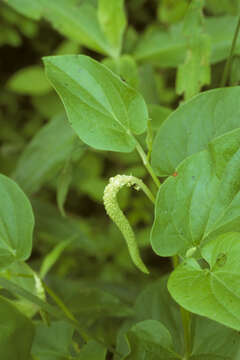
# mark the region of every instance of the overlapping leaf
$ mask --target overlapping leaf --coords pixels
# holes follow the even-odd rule
[[[240,176],[240,130],[238,129],[216,139],[210,144],[208,150],[195,154],[183,161],[177,170],[177,176],[169,178],[161,187],[158,194],[155,211],[155,219],[152,231],[151,239],[153,248],[159,255],[167,256],[184,253],[188,248],[201,246],[205,242],[219,234],[231,231],[240,231],[240,194],[239,190]]]
[[[201,268],[196,260],[190,259],[185,261],[171,274],[168,284],[168,289],[175,300],[182,306],[190,311],[217,321],[239,331],[240,327],[240,268],[239,258],[240,254],[240,233],[227,233],[220,236],[213,240],[203,247],[201,254],[209,265],[209,268]]]
[[[163,124],[160,128],[157,134],[153,145],[152,162],[154,168],[158,175],[166,176],[172,174],[181,161],[190,155],[205,149],[210,142],[217,137],[240,127],[239,117],[240,115],[240,87],[232,87],[234,88],[219,89],[208,91],[198,95],[178,108]]]

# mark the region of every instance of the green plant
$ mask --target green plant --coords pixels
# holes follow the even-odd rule
[[[16,122],[7,127],[0,137],[3,142],[17,143],[23,151],[13,159],[6,153],[12,164],[0,177],[0,328],[0,353],[4,359],[37,360],[107,360],[159,360],[163,359],[202,360],[238,360],[240,355],[240,220],[240,101],[240,86],[225,86],[239,83],[237,68],[240,42],[238,35],[240,20],[234,13],[240,11],[238,0],[230,2],[202,1],[152,1],[160,25],[155,23],[151,11],[145,19],[145,1],[132,1],[129,5],[122,1],[69,0],[47,1],[9,0],[9,6],[32,20],[22,18],[5,5],[3,15],[8,34],[16,34],[9,24],[24,24],[44,18],[61,34],[67,37],[53,55],[43,54],[46,77],[40,64],[33,64],[14,73],[6,82],[6,90],[30,97],[31,104],[39,111],[39,117],[32,121],[34,137],[25,145],[28,132],[24,129],[18,134]],[[127,26],[126,6],[130,14],[140,13],[134,19],[148,27],[141,35],[131,25]],[[172,259],[165,272],[161,267],[165,257]],[[90,57],[85,48],[97,52],[96,58]],[[100,213],[86,203],[107,210]],[[139,192],[133,195],[130,188],[144,191],[145,197]],[[67,116],[53,91],[52,86],[60,98]],[[129,205],[128,197],[134,209],[123,213]],[[78,213],[81,200],[84,208]],[[171,76],[176,82],[169,86]],[[57,210],[52,197],[56,196]],[[113,222],[108,222],[106,212]],[[224,27],[224,34],[218,32]]]

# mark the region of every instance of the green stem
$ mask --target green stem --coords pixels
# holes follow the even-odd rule
[[[235,49],[238,36],[240,28],[240,16],[239,16],[233,39],[231,48],[229,56],[226,63],[221,81],[220,86],[220,87],[224,87],[226,84],[230,73],[232,61]]]
[[[148,171],[157,187],[159,188],[161,184],[159,180],[155,174],[154,171],[151,166],[148,160],[147,156],[144,151],[142,147],[139,142],[135,139],[136,143],[136,149],[140,156],[142,160],[144,165]]]
[[[191,352],[191,313],[190,313],[179,305],[181,314],[183,328],[184,334],[184,345],[185,349],[184,360],[189,360]],[[139,144],[136,139],[136,148],[146,168],[147,169],[158,188],[159,188],[161,184],[150,164],[144,151],[140,144]],[[171,258],[172,260],[173,267],[174,269],[178,266],[179,262],[179,257],[176,255]]]
[[[184,360],[188,360],[190,359],[191,349],[191,313],[189,312],[179,305],[182,321],[184,336]],[[172,262],[174,270],[178,265],[179,263],[179,259],[177,255],[176,255],[172,257]]]

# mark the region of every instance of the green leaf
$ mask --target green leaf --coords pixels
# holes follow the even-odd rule
[[[36,332],[32,348],[32,354],[40,360],[61,360],[69,358],[70,354],[70,350],[69,348],[71,343],[74,330],[71,325],[63,321],[58,321],[54,322],[51,322],[50,327],[40,322],[36,324]]]
[[[206,85],[210,83],[211,71],[209,60],[210,56],[211,43],[210,38],[204,31],[204,25],[202,11],[204,3],[200,0],[194,0],[190,4],[184,20],[184,26],[183,28],[184,34],[187,38],[187,51],[185,59],[185,62],[178,67],[176,83],[176,92],[180,94],[184,93],[184,98],[186,100],[197,94],[201,90],[202,86]],[[190,38],[188,35],[191,33]]]
[[[5,4],[6,3],[15,10],[25,16],[35,20],[39,20],[41,18],[42,10],[41,2],[38,0],[4,0]]]
[[[216,140],[209,144],[209,149],[193,155],[183,161],[177,170],[176,176],[170,177],[161,187],[158,194],[155,210],[155,219],[151,235],[151,241],[153,248],[159,256],[167,256],[178,254],[184,255],[187,250],[199,246],[220,234],[232,231],[240,231],[239,221],[240,215],[239,179],[240,169],[239,157],[240,155],[240,128],[216,139]]]
[[[40,278],[44,278],[58,260],[62,253],[71,242],[70,240],[66,240],[66,241],[61,242],[55,246],[51,252],[47,254],[43,260],[40,270]]]
[[[67,122],[64,116],[60,115],[55,117],[39,131],[25,148],[18,161],[16,169],[13,175],[14,178],[28,194],[33,193],[40,189],[42,185],[54,177],[64,165],[67,158],[71,155],[76,144],[76,136]],[[80,157],[84,151],[84,147],[79,148],[79,152],[78,156]],[[58,141],[56,143],[56,133]]]
[[[124,0],[116,0],[112,1],[104,0],[98,0],[98,18],[101,26],[110,44],[116,49],[116,53],[119,55],[121,50],[122,44],[122,39],[123,35],[126,25],[126,19],[124,7]]]
[[[101,344],[93,340],[90,340],[87,344],[82,347],[80,351],[80,355],[77,358],[77,360],[104,360],[106,359],[107,349]]]
[[[172,110],[166,107],[159,105],[154,104],[150,104],[148,107],[149,111],[149,116],[151,120],[151,125],[153,130],[155,131],[159,129],[162,124],[168,117],[171,114]]]
[[[182,63],[186,55],[187,47],[187,39],[183,33],[183,22],[170,27],[167,31],[157,26],[148,28],[144,35],[139,40],[134,53],[136,60],[146,62],[161,67],[176,67]],[[213,64],[220,62],[228,57],[232,41],[238,18],[235,16],[223,16],[221,17],[209,17],[205,19],[205,31],[207,35],[209,35],[211,42],[211,51],[210,62]],[[240,37],[238,39],[235,50],[235,54],[240,54]]]
[[[22,68],[15,73],[11,76],[7,83],[7,87],[11,90],[19,94],[26,95],[43,95],[47,93],[51,90],[51,86],[46,77],[42,68],[43,67],[37,66],[31,66],[24,68]]]
[[[86,1],[78,3],[77,1],[71,0],[60,0],[56,1],[40,0],[43,7],[43,15],[47,20],[51,22],[52,26],[62,34],[72,40],[93,50],[112,56],[116,55],[116,51],[108,42],[102,30],[97,17],[97,9],[91,4]]]
[[[229,360],[238,359],[238,357],[235,358],[240,348],[239,333],[236,331],[206,318],[192,315],[192,329],[193,343],[191,355],[189,360],[201,360],[205,359],[214,360]]]
[[[130,355],[126,357],[126,359],[137,360],[141,359],[144,360],[150,360],[181,359],[182,357],[174,352],[172,344],[172,340],[170,334],[163,324],[155,320],[147,320],[134,325],[131,329],[127,334],[127,337],[130,344],[131,351]]]
[[[209,318],[239,331],[240,329],[240,304],[239,300],[240,294],[240,275],[239,277],[240,267],[239,259],[240,253],[240,233],[228,233],[222,235],[205,245],[201,252],[202,256],[208,264],[210,268],[201,268],[195,259],[190,259],[183,262],[170,276],[168,284],[168,288],[172,296],[178,303],[189,311]]]
[[[5,270],[0,273],[1,277],[11,280],[11,282],[20,286],[24,289],[30,292],[34,295],[44,300],[45,298],[45,294],[39,279],[29,265],[23,262],[16,262],[11,265]],[[21,298],[17,298],[16,300],[13,300],[15,306],[23,313],[30,318],[34,316],[39,309],[39,306]]]
[[[32,236],[34,224],[34,217],[30,203],[27,197],[14,181],[7,177],[0,174],[0,197],[1,201],[0,210],[0,268],[1,270],[18,260],[22,260],[23,261],[29,258],[32,248]]]
[[[135,147],[135,140],[132,134],[140,134],[145,131],[148,117],[146,105],[140,94],[123,82],[114,74],[104,66],[86,56],[81,55],[79,56],[70,56],[48,57],[44,58],[44,62],[46,67],[47,75],[64,103],[70,123],[77,134],[85,143],[97,149],[125,152],[131,152]]]
[[[66,216],[64,206],[64,204],[66,200],[69,188],[72,181],[72,168],[71,159],[68,159],[65,164],[59,175],[57,183],[57,201],[58,207],[62,215],[62,216]]]
[[[239,128],[240,98],[240,87],[235,87],[231,88],[219,89],[204,92],[195,97],[181,106],[169,116],[160,128],[153,143],[152,164],[157,174],[164,176],[173,174],[178,164],[188,156],[205,149],[210,142],[217,137],[222,135],[232,130]]]
[[[115,59],[109,58],[105,58],[102,63],[108,67],[112,71],[119,76],[131,86],[135,88],[136,89],[138,89],[139,81],[139,74],[137,64],[133,57],[129,55],[122,55],[122,56]]]
[[[163,23],[170,24],[178,22],[183,18],[189,5],[188,0],[164,0],[159,3],[158,10],[158,16],[159,20]]]
[[[177,304],[173,300],[170,295],[167,289],[167,282],[168,278],[169,277],[165,276],[145,287],[143,291],[139,294],[136,300],[134,307],[135,312],[137,321],[150,320],[150,319],[159,321],[167,328],[171,335],[174,345],[174,349],[177,349],[177,352],[181,352],[183,348],[183,340],[181,330],[181,319],[179,310]]]
[[[34,335],[34,327],[31,321],[18,311],[9,301],[2,297],[0,297],[0,316],[1,320],[0,325],[0,355],[1,359],[8,360],[18,359],[19,360],[24,360],[29,359],[32,344]]]

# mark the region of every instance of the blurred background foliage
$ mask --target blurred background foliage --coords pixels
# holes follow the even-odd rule
[[[100,61],[142,93],[148,106],[153,137],[161,124],[176,107],[201,91],[219,86],[225,63],[229,53],[240,7],[239,0],[126,0],[125,5],[119,0],[119,11],[123,14],[114,20],[114,12],[105,14],[104,1],[90,0],[1,0],[0,8],[0,172],[14,178],[32,201],[36,222],[33,253],[29,263],[34,270],[38,271],[47,283],[91,332],[105,340],[109,344],[115,344],[118,331],[123,321],[131,319],[135,310],[134,303],[147,284],[153,282],[170,269],[170,262],[157,256],[150,250],[149,233],[153,218],[153,208],[144,194],[128,189],[122,190],[119,197],[120,205],[135,230],[144,260],[151,272],[150,278],[142,274],[132,265],[124,240],[116,227],[107,217],[102,204],[103,191],[110,177],[119,174],[131,174],[142,178],[149,186],[154,188],[136,153],[126,154],[96,151],[79,141],[66,120],[63,105],[45,77],[41,57],[51,55],[86,54]],[[240,41],[238,41],[228,85],[238,85],[240,78]],[[146,148],[145,134],[139,139]],[[137,318],[141,319],[142,309],[137,309]],[[17,269],[10,269],[8,274],[9,278]],[[115,25],[119,27],[118,33],[114,32]],[[30,289],[34,285],[23,283]],[[44,331],[39,324],[39,332]],[[123,41],[118,37],[122,33]],[[106,15],[113,20],[109,22]]]

